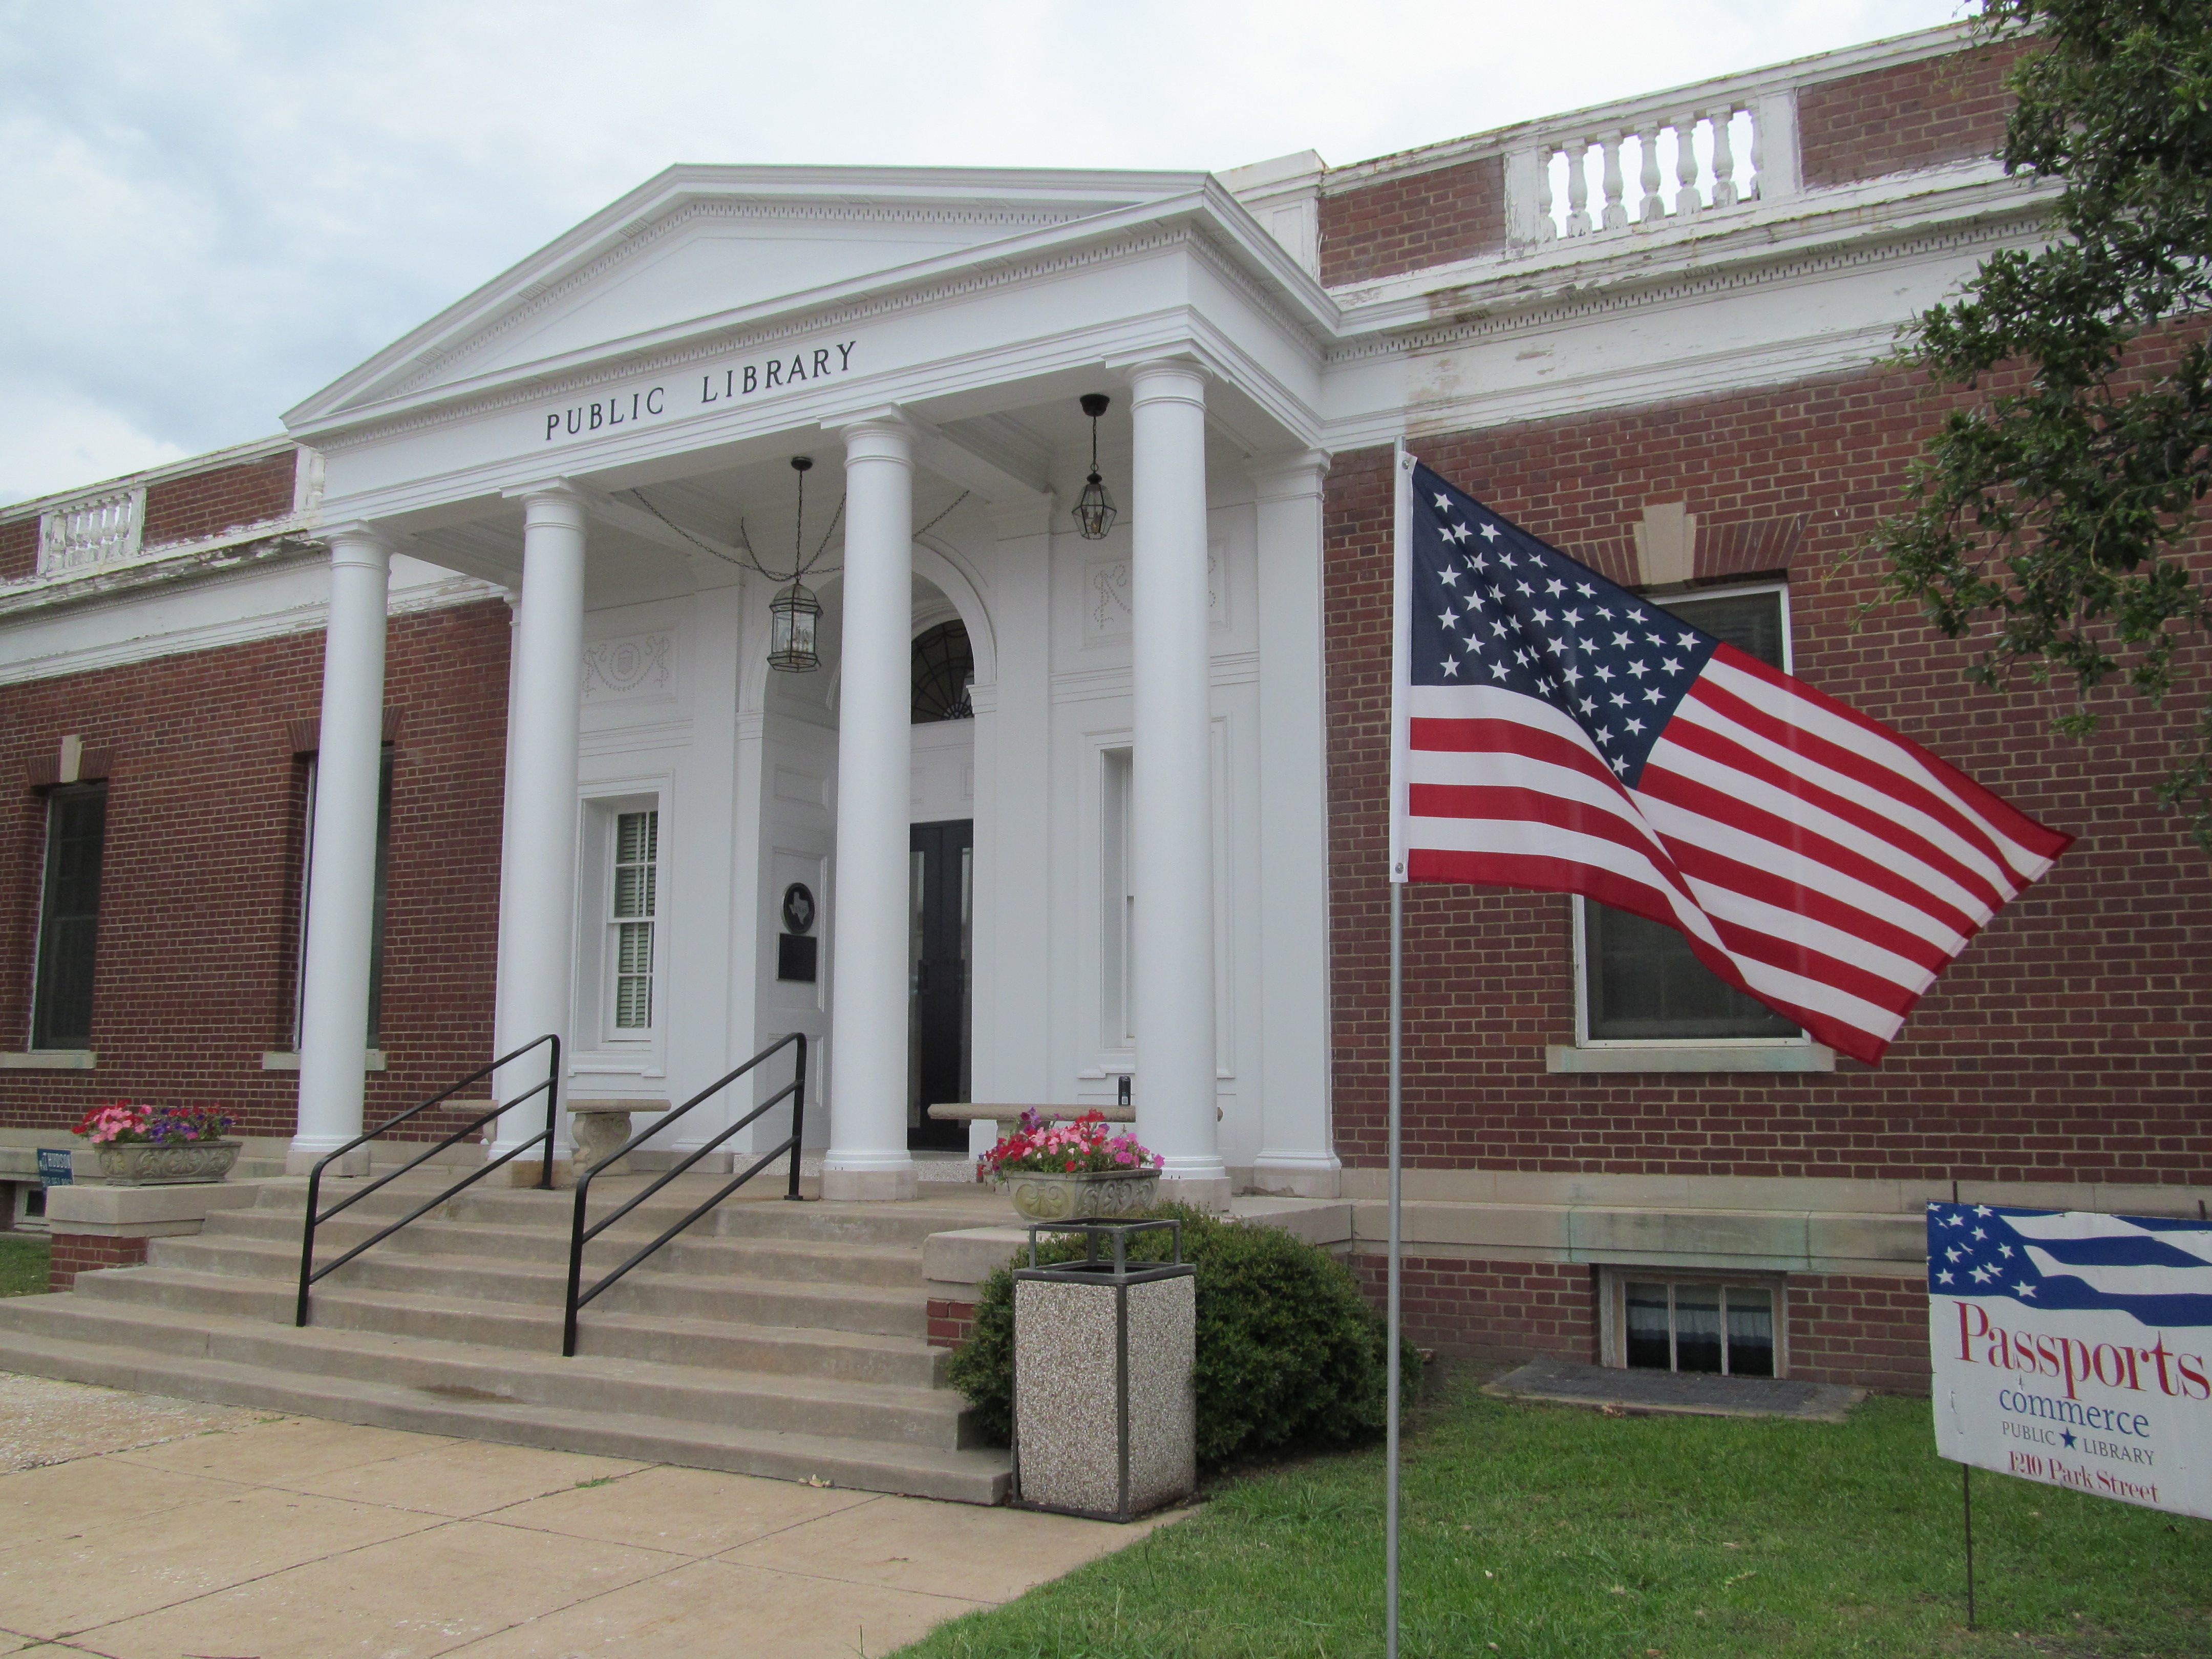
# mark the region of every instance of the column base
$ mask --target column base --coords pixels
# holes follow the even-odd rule
[[[1336,1160],[1302,1159],[1270,1160],[1263,1158],[1256,1161],[1251,1172],[1250,1188],[1255,1193],[1270,1195],[1334,1200],[1340,1196],[1341,1169]]]
[[[821,1196],[826,1201],[902,1201],[914,1200],[918,1194],[918,1182],[914,1165],[910,1162],[902,1167],[866,1170],[843,1170],[825,1166],[821,1175]]]
[[[1180,1176],[1164,1172],[1159,1182],[1159,1201],[1182,1203],[1210,1213],[1223,1213],[1229,1210],[1234,1184],[1225,1173],[1214,1176]]]
[[[286,1150],[285,1170],[287,1175],[306,1176],[312,1173],[314,1164],[334,1148],[313,1145],[304,1146],[296,1140]],[[369,1148],[364,1146],[332,1162],[325,1170],[325,1176],[365,1176],[370,1173],[371,1158]]]

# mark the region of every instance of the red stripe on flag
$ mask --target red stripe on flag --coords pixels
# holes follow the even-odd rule
[[[1667,727],[1666,740],[1719,765],[1778,788],[1882,842],[1978,896],[1993,911],[2014,894],[1999,890],[1984,871],[1967,866],[1949,852],[1862,800],[1845,797],[1800,773],[1793,773],[1712,727],[1678,717]],[[1703,703],[1718,701],[1699,697]]]

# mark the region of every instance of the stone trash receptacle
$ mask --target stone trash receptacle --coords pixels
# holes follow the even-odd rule
[[[1190,1495],[1195,1486],[1195,1269],[1182,1261],[1178,1221],[1043,1223],[1030,1227],[1030,1266],[1014,1271],[1014,1499],[1021,1506],[1123,1522]],[[1048,1267],[1036,1266],[1038,1234],[1079,1234],[1088,1240],[1085,1259]],[[1169,1263],[1130,1261],[1127,1245],[1137,1234],[1172,1230],[1175,1261]]]

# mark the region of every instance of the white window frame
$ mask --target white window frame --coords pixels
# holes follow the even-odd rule
[[[1753,1288],[1771,1291],[1773,1300],[1774,1377],[1778,1380],[1790,1376],[1788,1282],[1786,1273],[1753,1271],[1607,1265],[1601,1267],[1599,1289],[1601,1364],[1627,1370],[1626,1292],[1629,1282]],[[1712,1375],[1674,1372],[1678,1375]]]
[[[1100,765],[1100,1048],[1109,1054],[1133,1053],[1135,1046],[1132,970],[1134,898],[1129,842],[1133,748],[1125,744],[1099,749]]]
[[[1593,1038],[1589,1031],[1588,901],[1577,894],[1571,897],[1571,933],[1575,1007],[1575,1037],[1571,1048],[1554,1046],[1547,1050],[1547,1071],[1555,1072],[1708,1071],[1712,1072],[1824,1072],[1834,1069],[1834,1052],[1802,1033],[1790,1037]],[[1770,580],[1701,588],[1654,599],[1655,605],[1686,600],[1702,601],[1771,593],[1778,596],[1781,611],[1782,672],[1794,673],[1794,644],[1789,582]]]
[[[670,983],[672,823],[668,788],[629,781],[585,799],[580,828],[574,1071],[650,1077],[662,1075]],[[617,823],[622,815],[639,811],[658,813],[655,870],[656,898],[652,958],[653,1020],[643,1030],[615,1025],[619,921],[613,915]]]

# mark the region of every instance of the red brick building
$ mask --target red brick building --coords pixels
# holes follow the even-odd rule
[[[289,436],[0,513],[0,1157],[47,1144],[95,1101],[225,1102],[269,1159],[322,1150],[545,1028],[570,1033],[570,1091],[680,1099],[784,1030],[829,1039],[823,1178],[854,1197],[901,1195],[963,1164],[920,1110],[943,1098],[1105,1104],[1131,1076],[1139,1131],[1193,1197],[1271,1192],[1324,1201],[1364,1273],[1382,1271],[1391,441],[1539,537],[1686,614],[1733,616],[1789,671],[1904,732],[2078,842],[1936,985],[1879,1069],[1856,1065],[1693,982],[1658,945],[1560,896],[1415,887],[1407,917],[1407,1324],[1436,1347],[1702,1365],[1912,1388],[1926,1376],[1919,1205],[1948,1195],[2194,1214],[2212,1187],[2205,1101],[2209,866],[2147,795],[2187,716],[2110,698],[2095,738],[2053,736],[2051,701],[1972,688],[1965,651],[1878,596],[1862,546],[1950,400],[1881,365],[1897,328],[1997,247],[2033,242],[2040,198],[1996,167],[2008,58],[1943,30],[1337,168],[1304,155],[1224,175],[668,174],[292,412]],[[301,959],[333,548],[359,544],[386,565],[380,830],[366,1070],[301,1116]],[[894,581],[913,661],[854,673],[858,589],[830,581],[816,676],[769,674],[771,582],[739,568],[739,537],[793,538],[791,454],[842,434],[851,480],[896,448],[916,538]],[[864,831],[875,860],[966,859],[951,1012],[920,1000],[925,946],[835,904]],[[90,946],[63,940],[62,808],[99,796],[105,824]],[[647,833],[662,837],[665,907],[633,972],[609,896]],[[590,540],[539,667],[521,645],[549,526]],[[1100,541],[1073,520],[1093,435],[1073,400],[1107,387],[1101,465],[1128,514]],[[757,280],[684,240],[773,222],[805,270]],[[821,981],[781,975],[780,905],[795,884],[821,901]],[[569,771],[546,776],[522,714],[565,684]],[[1187,641],[1146,605],[1146,571],[1204,555],[1153,582],[1208,618]],[[849,483],[840,546],[900,535]],[[933,214],[930,238],[861,257],[818,228],[848,222],[889,244]],[[556,817],[567,838],[517,876],[517,836]],[[968,653],[955,708],[922,705],[950,651]],[[1155,410],[1205,405],[1179,461]],[[652,258],[658,313],[606,275]],[[1046,320],[956,307],[1050,293]],[[556,993],[502,978],[556,951]],[[1188,669],[1211,702],[1145,701]],[[867,711],[913,696],[903,736]]]

